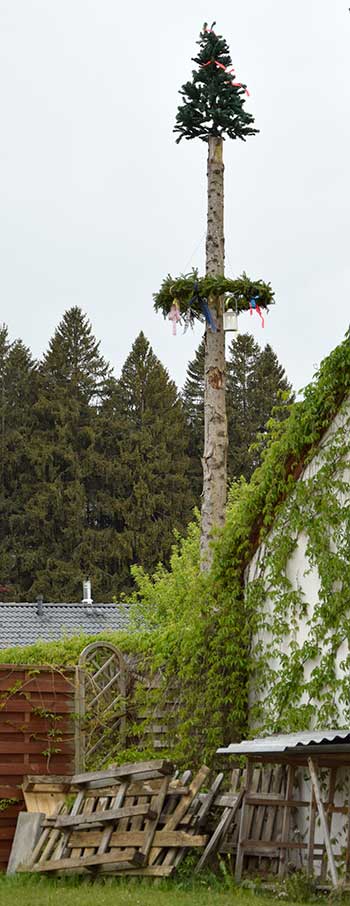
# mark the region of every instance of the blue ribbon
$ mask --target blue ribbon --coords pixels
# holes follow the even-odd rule
[[[214,321],[208,304],[205,299],[199,298],[200,304],[207,323],[210,328],[213,332],[217,332],[217,327]]]
[[[195,281],[193,295],[189,303],[189,310],[194,302],[198,302],[204,315],[206,321],[212,332],[217,332],[217,327],[215,323],[208,304],[205,298],[200,295],[198,281]]]

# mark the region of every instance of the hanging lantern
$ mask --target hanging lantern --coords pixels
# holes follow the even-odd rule
[[[223,317],[223,322],[224,332],[231,332],[237,335],[238,333],[238,320],[237,313],[232,310],[231,307],[224,312]]]

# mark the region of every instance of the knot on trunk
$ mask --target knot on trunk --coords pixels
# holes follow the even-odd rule
[[[208,382],[213,389],[218,390],[222,388],[224,383],[224,374],[220,369],[216,368],[210,368],[208,371]]]

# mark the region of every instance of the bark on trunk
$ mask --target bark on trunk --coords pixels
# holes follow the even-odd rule
[[[203,461],[203,486],[201,520],[201,562],[202,570],[209,570],[212,560],[210,541],[213,529],[224,524],[227,488],[227,426],[225,396],[225,337],[223,327],[224,299],[208,300],[210,309],[217,326],[217,332],[213,332],[206,325],[205,344],[205,379],[204,414],[205,432]],[[206,252],[206,274],[215,276],[224,274],[224,184],[223,139],[211,136],[208,145],[208,206]]]

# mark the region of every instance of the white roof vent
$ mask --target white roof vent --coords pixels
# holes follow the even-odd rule
[[[86,605],[90,606],[93,604],[93,600],[91,596],[91,583],[90,579],[88,579],[83,582],[83,596],[82,603]]]

